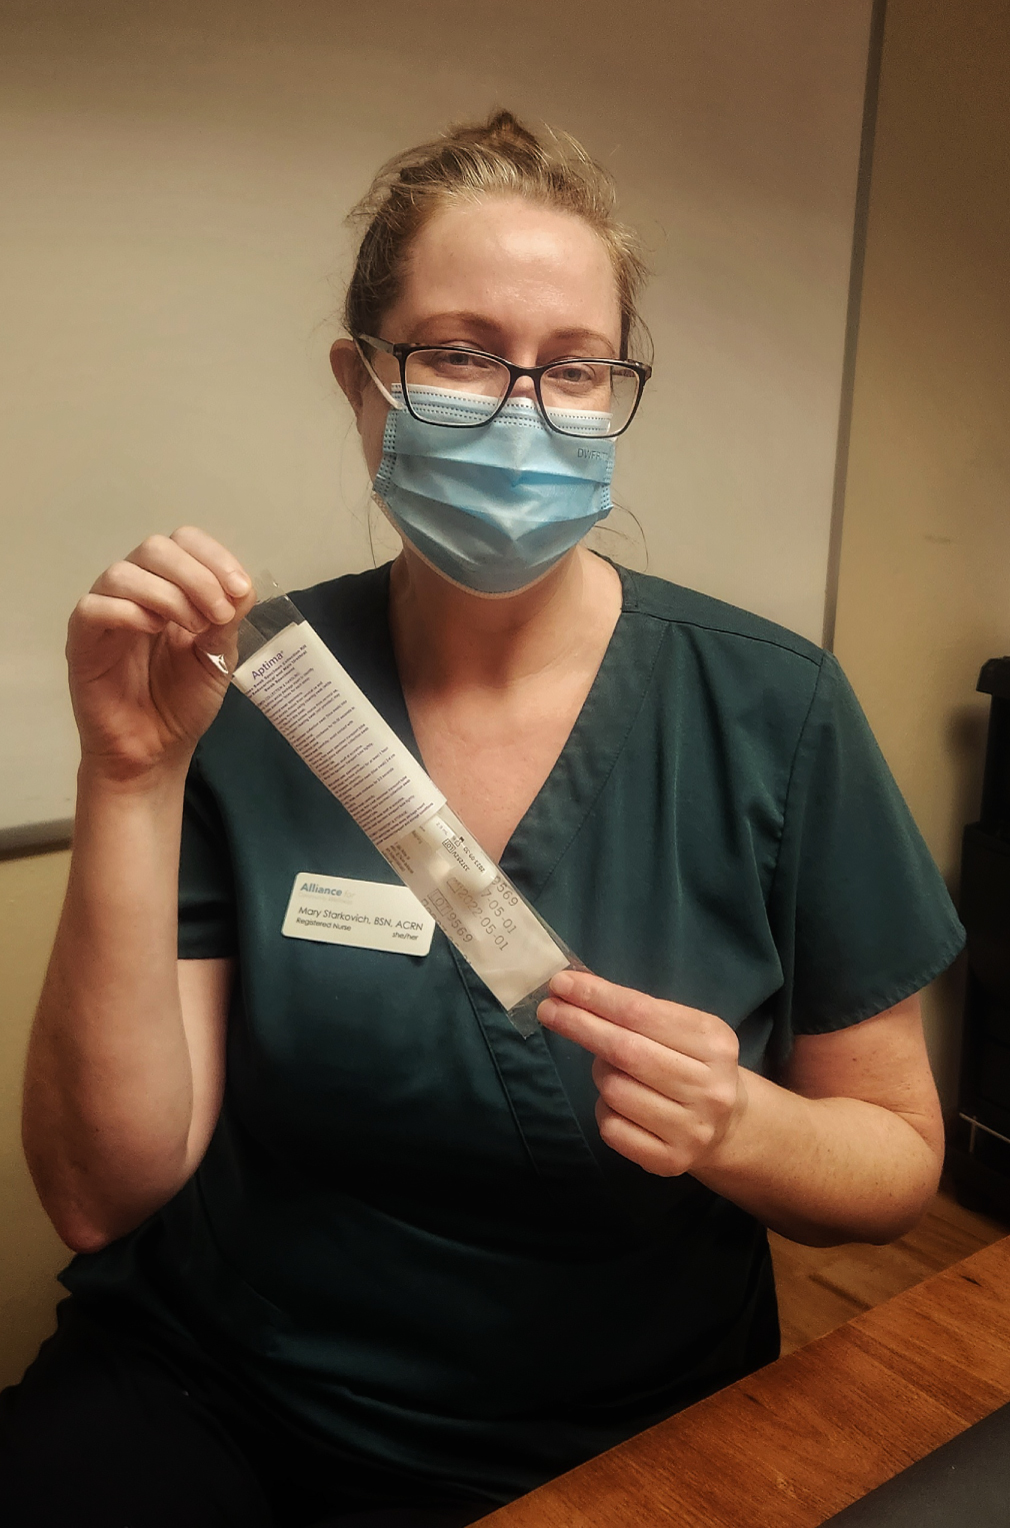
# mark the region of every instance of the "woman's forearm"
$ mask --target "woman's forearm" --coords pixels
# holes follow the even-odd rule
[[[186,1176],[187,1141],[192,1116],[193,1082],[179,995],[176,948],[178,863],[186,761],[177,761],[138,780],[116,781],[94,767],[82,766],[72,862],[67,895],[30,1042],[25,1086],[24,1139],[26,1154],[43,1203],[63,1238],[77,1250],[90,1250],[138,1223],[177,1189]]]
[[[849,1097],[808,1099],[752,1072],[742,1072],[747,1102],[737,1121],[710,1156],[691,1170],[696,1178],[784,1236],[809,1245],[832,1245],[846,1241],[887,1242],[909,1230],[919,1219],[937,1188],[942,1161],[936,1150],[903,1115],[876,1104]]]

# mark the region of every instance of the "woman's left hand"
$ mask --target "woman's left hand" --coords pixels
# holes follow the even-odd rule
[[[599,1094],[595,1112],[602,1139],[608,1146],[655,1175],[674,1176],[706,1166],[739,1123],[747,1107],[745,1076],[738,1064],[738,1040],[732,1028],[716,1016],[610,983],[592,974],[568,970],[551,979],[551,995],[537,1010],[542,1024],[595,1054],[592,1072]]]

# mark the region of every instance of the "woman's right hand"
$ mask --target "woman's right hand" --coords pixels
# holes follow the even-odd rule
[[[233,555],[204,532],[187,526],[169,536],[154,535],[102,574],[70,618],[67,648],[71,693],[82,746],[82,761],[117,780],[136,779],[166,764],[186,765],[195,745],[219,710],[229,681],[206,654],[210,651],[232,657],[238,622],[256,601],[251,580]]]

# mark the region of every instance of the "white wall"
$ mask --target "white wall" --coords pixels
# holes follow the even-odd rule
[[[4,733],[0,826],[68,815],[74,747],[60,660],[67,612],[103,566],[152,531],[197,522],[228,543],[247,564],[295,585],[370,563],[365,479],[325,362],[349,260],[342,218],[382,158],[446,124],[501,104],[574,131],[618,175],[625,215],[644,231],[656,275],[645,309],[656,340],[656,373],[639,420],[619,451],[618,494],[644,525],[651,570],[752,607],[818,639],[821,628],[852,218],[870,0],[642,0],[620,9],[596,0],[512,0],[499,6],[466,0],[387,0],[381,7],[336,0],[90,0],[7,0],[0,22],[0,128],[4,222],[0,303],[5,593],[0,605],[0,725]],[[613,552],[642,563],[637,539]]]

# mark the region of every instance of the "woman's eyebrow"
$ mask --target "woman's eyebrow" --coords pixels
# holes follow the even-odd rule
[[[440,331],[449,326],[462,328],[478,332],[486,342],[492,341],[503,333],[501,326],[485,315],[467,311],[453,311],[428,316],[413,326],[414,343],[419,343],[419,337],[427,337],[430,330]],[[572,355],[594,348],[601,354],[611,355],[613,347],[613,339],[594,331],[577,327],[572,327],[552,331],[544,339],[543,344],[549,346],[562,344],[568,346]]]
[[[608,355],[613,354],[613,339],[597,332],[581,329],[567,329],[553,332],[550,337],[551,341],[559,343],[566,342],[585,348],[595,347]]]
[[[496,334],[500,332],[500,327],[485,316],[467,311],[453,311],[428,316],[416,323],[413,327],[415,333],[424,333],[432,329],[440,330],[446,327],[458,327],[480,331],[486,334]]]

